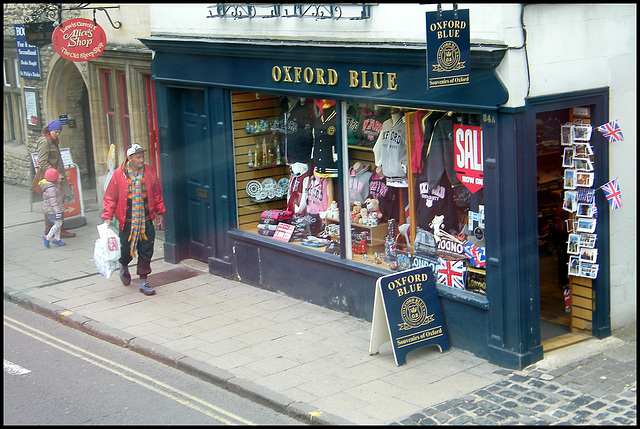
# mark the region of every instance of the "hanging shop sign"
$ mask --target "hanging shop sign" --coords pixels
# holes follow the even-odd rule
[[[458,85],[470,84],[471,57],[470,50],[469,9],[461,10],[426,12],[427,56],[427,85],[428,89]]]
[[[435,281],[433,271],[429,266],[424,266],[381,277],[377,279],[373,314],[370,347],[370,355],[378,353],[381,346],[388,341],[392,341],[392,347],[396,365],[400,366],[406,364],[406,355],[411,351],[418,348],[431,345],[437,345],[441,352],[449,350],[450,346]]]
[[[18,60],[19,64],[19,73],[21,78],[36,79],[41,79],[41,75],[39,57],[39,52],[38,47],[31,45],[26,41],[25,34],[25,29],[23,23],[14,25]]]
[[[41,48],[52,43],[52,37],[55,27],[55,23],[52,21],[43,22],[25,23],[24,26],[26,41],[30,44]]]
[[[473,194],[483,188],[483,156],[482,127],[472,126],[454,125],[454,154],[456,175],[459,181]]]
[[[98,57],[105,49],[107,42],[105,32],[99,25],[88,19],[82,18],[76,18],[64,22],[55,29],[52,36],[52,43],[57,53],[62,57],[68,60],[76,62],[83,62],[92,60]]]

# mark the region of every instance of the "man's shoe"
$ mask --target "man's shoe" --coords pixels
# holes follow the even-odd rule
[[[42,240],[43,238],[44,246],[48,248],[50,247],[50,243],[49,240],[46,239],[46,235],[43,235]]]
[[[128,270],[128,266],[126,269],[121,263],[120,266],[120,278],[123,284],[126,286],[130,285],[131,281],[131,276]]]
[[[54,240],[56,239],[52,240],[51,241],[51,242],[59,246],[65,246],[66,244],[66,243],[60,240]]]
[[[72,233],[67,231],[63,229],[62,229],[60,233],[60,236],[63,238],[71,238],[76,236],[76,233]]]
[[[145,281],[142,281],[140,285],[139,291],[148,296],[153,295],[157,292]]]

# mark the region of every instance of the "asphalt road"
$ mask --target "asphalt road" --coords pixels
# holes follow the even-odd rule
[[[283,425],[302,424],[297,420],[227,391],[183,372],[131,351],[93,337],[5,301],[4,306],[4,405],[3,421],[5,425],[193,425],[253,425]]]

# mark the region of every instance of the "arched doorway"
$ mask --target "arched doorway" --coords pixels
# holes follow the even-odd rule
[[[46,93],[44,102],[47,118],[56,119],[66,114],[67,124],[63,126],[63,132],[60,138],[60,147],[70,149],[73,162],[77,165],[80,172],[81,183],[84,190],[96,188],[96,184],[89,104],[87,84],[83,75],[86,74],[87,65],[83,63],[74,63],[63,59],[55,54],[48,78]]]

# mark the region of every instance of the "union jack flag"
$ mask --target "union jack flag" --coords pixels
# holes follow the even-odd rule
[[[597,127],[598,131],[603,134],[603,136],[609,140],[609,144],[618,141],[622,141],[623,139],[622,131],[618,125],[616,120],[610,122]]]
[[[466,268],[464,265],[464,260],[454,261],[438,258],[438,282],[454,288],[464,289],[464,277],[466,272]]]
[[[469,261],[474,267],[481,268],[486,268],[486,255],[484,247],[479,247],[466,241],[463,244],[463,250],[465,254],[469,257]]]
[[[615,178],[601,187],[603,189],[606,198],[610,205],[613,211],[622,207],[621,197],[621,193],[619,189],[618,178]]]

